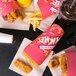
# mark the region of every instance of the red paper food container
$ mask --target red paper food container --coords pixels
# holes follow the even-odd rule
[[[45,18],[49,17],[50,16],[59,12],[59,7],[61,0],[38,0],[38,5],[42,14],[42,17]]]
[[[23,54],[26,58],[27,56],[27,59],[31,61],[33,65],[33,62],[35,66],[35,64],[38,65],[39,65],[43,63],[43,62],[46,58],[52,51],[52,50],[55,46],[62,36],[64,32],[62,28],[58,25],[57,24],[53,24],[47,31],[43,33],[30,44],[24,49]]]
[[[76,50],[74,51],[66,51],[67,63],[67,76],[76,76],[76,65],[75,67],[76,63]]]
[[[10,2],[6,1],[7,2],[2,2],[2,0],[0,0],[0,9],[2,16],[5,16],[11,12],[15,10],[19,9],[19,7],[17,3],[15,2],[17,1],[11,0]]]

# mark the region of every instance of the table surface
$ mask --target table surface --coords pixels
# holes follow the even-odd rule
[[[14,37],[13,44],[1,44],[0,42],[0,76],[20,76],[20,75],[14,72],[9,70],[8,68],[10,64],[18,49],[24,37],[29,38],[27,39],[33,40],[37,37],[43,32],[38,29],[37,30],[35,33],[32,29],[32,28],[31,26],[29,31],[27,31],[13,30],[0,28],[0,32],[6,33],[9,34],[14,35]],[[65,21],[62,19],[60,20],[56,19],[54,23],[56,23],[60,25],[64,30],[65,32],[63,36],[57,45],[54,49],[55,52],[59,52],[59,51],[64,49],[72,45],[73,44],[67,44],[66,41],[68,40],[68,36],[74,33],[75,31],[76,33],[76,22],[73,22]],[[48,67],[46,67],[46,69],[43,75],[44,76],[52,76],[50,71]]]

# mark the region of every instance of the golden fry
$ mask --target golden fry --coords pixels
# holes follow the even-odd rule
[[[12,23],[14,20],[14,19],[10,14],[7,14],[6,18],[7,16],[7,21]]]
[[[31,12],[26,12],[26,14],[30,14],[30,16],[26,21],[32,24],[33,26],[33,30],[36,31],[36,29],[40,24],[40,22],[42,19],[41,13],[38,11],[34,12],[33,13]]]
[[[15,11],[12,11],[10,14],[12,17],[16,19],[17,17]]]

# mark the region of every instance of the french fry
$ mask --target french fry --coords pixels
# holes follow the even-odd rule
[[[16,19],[17,17],[15,11],[12,11],[10,14],[12,17]]]
[[[26,15],[28,16],[34,13],[35,12],[30,11],[26,11],[25,14]]]
[[[42,18],[28,18],[27,21],[30,20],[42,20]]]
[[[36,29],[40,24],[40,22],[42,19],[41,13],[38,11],[34,11],[36,12],[27,12],[24,14],[29,15],[30,15],[29,18],[26,19],[26,22],[28,22],[32,24],[33,26],[33,30],[36,31]]]

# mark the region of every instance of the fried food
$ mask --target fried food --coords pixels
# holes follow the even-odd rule
[[[68,76],[66,75],[67,73],[67,63],[66,54],[64,53],[65,54],[61,54],[59,58],[61,69],[62,71],[62,75],[64,76]]]
[[[30,15],[29,18],[28,17],[26,21],[33,25],[33,30],[36,31],[36,29],[40,24],[40,22],[42,19],[41,13],[38,11],[34,12],[27,12],[24,14],[29,15]]]
[[[31,72],[32,71],[32,67],[22,61],[18,59],[14,62],[14,66],[18,69],[22,71],[27,74]]]
[[[57,56],[55,57],[54,57],[49,61],[48,66],[49,68],[53,69],[57,68],[60,64],[59,61],[59,57]]]
[[[66,53],[62,53],[62,54],[53,57],[52,59],[50,59],[50,61],[49,60],[48,67],[49,67],[49,69],[51,69],[52,70],[55,71],[55,69],[57,69],[57,68],[60,69],[62,71],[61,76],[67,76],[67,58],[66,58]],[[59,68],[58,67],[59,67]],[[59,71],[59,70],[58,71]]]
[[[21,20],[19,21],[23,20],[23,16],[21,14],[18,10],[16,10],[11,12],[2,18],[4,18],[4,19],[11,23],[15,21],[16,20]]]

